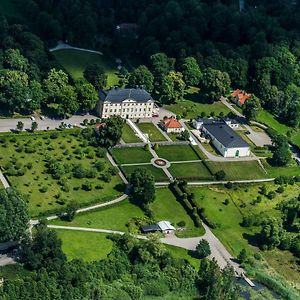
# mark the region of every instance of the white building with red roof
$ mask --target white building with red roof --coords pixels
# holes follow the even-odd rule
[[[184,131],[185,130],[183,126],[181,124],[176,118],[172,117],[168,118],[169,117],[164,117],[160,124],[163,130],[164,130],[168,133],[180,133]]]

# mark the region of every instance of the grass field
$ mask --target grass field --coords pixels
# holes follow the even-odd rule
[[[153,158],[150,152],[139,147],[129,147],[127,148],[115,148],[111,149],[112,154],[118,164],[122,164],[141,163],[148,163]]]
[[[194,162],[192,163],[177,163],[171,164],[171,166],[169,170],[173,176],[177,179],[181,179],[198,181],[203,181],[207,180],[209,181],[214,180],[214,176],[210,173],[206,166],[201,162]]]
[[[261,167],[257,161],[251,161],[229,162],[221,162],[207,161],[206,164],[207,166],[210,170],[212,174],[214,174],[222,169],[226,174],[225,180],[245,179],[256,179],[263,178],[267,177],[267,175]]]
[[[176,199],[171,191],[166,188],[161,189],[156,189],[156,196],[155,200],[151,205],[155,217],[157,221],[165,220],[170,221],[175,227],[179,226],[176,224],[181,221],[184,221],[186,225],[185,224],[186,230],[184,231],[179,231],[175,233],[179,237],[191,237],[200,236],[204,234],[204,228],[202,227],[198,228],[194,226],[192,219],[188,216],[186,212],[180,203]]]
[[[117,70],[114,65],[114,62],[107,57],[103,55],[88,52],[79,50],[71,49],[63,49],[52,52],[56,59],[62,66],[72,77],[74,79],[78,79],[83,78],[83,72],[87,66],[94,63],[98,63],[103,66],[108,76],[107,87],[113,86],[118,84],[119,78],[117,74]]]
[[[86,213],[78,214],[72,222],[67,222],[59,220],[56,220],[50,223],[54,223],[57,225],[72,226],[94,228],[107,229],[123,231],[128,231],[127,224],[131,218],[136,217],[143,217],[144,215],[143,211],[137,206],[129,202],[129,200],[126,200],[113,206],[112,206]]]
[[[107,239],[106,234],[90,232],[86,232],[66,230],[62,230],[58,229],[60,230],[56,230],[58,236],[62,241],[62,251],[67,255],[68,260],[77,259],[82,259],[87,262],[92,261],[97,261],[106,258],[112,249],[113,243],[110,239]]]
[[[125,124],[123,128],[122,135],[122,140],[126,143],[137,143],[141,142],[141,141],[128,124]]]
[[[264,124],[280,133],[284,135],[286,135],[287,131],[291,130],[290,129],[289,127],[277,121],[272,114],[264,110],[263,110],[261,111],[260,111],[257,117],[257,121]]]
[[[145,165],[137,166],[139,165],[133,166],[122,166],[122,169],[128,179],[129,179],[131,174],[134,170],[138,168],[142,168],[146,169],[150,171],[154,177],[156,182],[167,181],[168,181],[168,178],[162,169],[156,167],[150,164],[149,165]]]
[[[169,145],[167,146],[159,146],[158,150],[156,151],[157,155],[161,158],[163,158],[171,162],[174,161],[185,161],[196,160],[200,160],[200,159],[193,149],[188,145]]]
[[[236,188],[230,190],[220,187],[213,187],[191,188],[191,191],[195,193],[196,201],[204,208],[206,213],[210,220],[217,224],[217,228],[212,230],[232,255],[237,256],[244,247],[250,255],[260,250],[249,243],[248,237],[253,235],[260,230],[256,227],[244,228],[240,224],[244,215],[245,216],[261,213],[267,217],[280,216],[280,211],[276,208],[279,203],[284,200],[290,199],[298,195],[300,184],[286,186],[285,190],[282,194],[276,193],[275,198],[271,201],[263,195],[260,203],[253,205],[253,201],[258,195],[259,187],[263,184],[255,184],[251,185],[241,185]],[[275,254],[273,251],[261,252],[271,266],[273,268],[287,279],[293,280],[299,276],[297,264],[290,254],[281,260],[282,252],[279,250],[275,250]],[[268,192],[276,190],[278,186],[272,183],[265,183]],[[229,199],[229,204],[225,206],[224,199]]]
[[[79,164],[86,168],[92,168],[95,162],[103,162],[106,170],[111,166],[107,159],[97,157],[97,149],[84,144],[85,142],[80,134],[80,130],[75,129],[70,131],[57,132],[58,136],[55,138],[51,138],[51,132],[43,132],[29,133],[17,135],[0,135],[0,166],[4,168],[4,174],[7,170],[24,170],[25,174],[22,176],[8,176],[11,185],[16,187],[19,191],[25,195],[31,216],[35,216],[46,211],[65,207],[66,203],[73,200],[81,204],[85,204],[110,200],[119,196],[122,191],[118,190],[118,186],[122,183],[118,176],[113,176],[111,181],[107,183],[99,179],[102,173],[97,171],[96,178],[82,179],[74,178],[71,171],[74,164]],[[48,157],[54,159],[64,166],[67,171],[62,175],[61,179],[54,179],[47,171],[45,158]],[[92,184],[92,190],[88,191],[82,190],[81,185],[86,182]],[[103,189],[95,189],[97,185],[101,185]]]
[[[151,142],[166,141],[166,139],[163,135],[156,127],[153,123],[139,123],[137,125],[141,131],[145,134],[148,134],[149,138]]]
[[[296,176],[300,174],[300,168],[295,161],[292,160],[290,164],[288,166],[280,167],[273,167],[263,160],[262,162],[264,166],[267,171],[268,175],[268,177],[289,176]]]
[[[189,119],[194,118],[198,116],[203,112],[208,116],[213,112],[217,117],[222,111],[224,115],[228,114],[230,111],[227,107],[220,102],[215,102],[212,104],[207,104],[193,101],[189,100],[183,100],[179,102],[178,103],[164,106],[166,109],[171,111],[177,115],[182,116],[186,119]]]

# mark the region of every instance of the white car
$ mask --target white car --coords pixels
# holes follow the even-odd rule
[[[42,120],[45,120],[45,117],[44,116],[40,116],[41,121]]]
[[[33,116],[32,116],[29,118],[33,121],[35,121],[35,117]]]

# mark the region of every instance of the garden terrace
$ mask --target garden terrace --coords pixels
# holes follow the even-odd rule
[[[124,147],[120,148],[112,148],[110,151],[118,164],[126,164],[145,163],[150,163],[150,160],[153,158],[150,152],[142,148],[138,147]]]
[[[153,123],[138,123],[137,125],[141,131],[145,134],[148,134],[149,140],[152,142],[166,141],[166,139],[162,133],[159,130]]]
[[[174,161],[183,161],[200,160],[200,158],[198,155],[191,146],[187,145],[169,145],[167,146],[159,146],[156,152],[158,156],[167,160],[171,162]]]
[[[123,128],[122,135],[122,140],[126,143],[140,143],[141,141],[137,135],[136,136],[134,132],[131,128],[127,123],[125,123]]]
[[[81,206],[86,206],[93,203],[100,202],[104,202],[115,198],[123,192],[122,182],[118,175],[112,176],[116,171],[107,160],[104,149],[91,147],[81,135],[81,129],[74,129],[70,130],[14,134],[0,134],[0,164],[10,183],[18,189],[27,199],[30,215],[35,216],[62,211],[67,203],[71,201],[75,201]]]
[[[143,168],[149,170],[152,174],[154,177],[156,182],[164,182],[169,180],[167,176],[162,169],[156,167],[150,164],[149,165],[145,165],[137,166],[139,165],[126,166],[122,166],[121,168],[123,172],[128,179],[130,178],[131,173],[133,173],[135,169],[139,168]]]

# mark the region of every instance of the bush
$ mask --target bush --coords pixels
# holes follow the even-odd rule
[[[107,171],[109,173],[113,176],[117,175],[119,171],[117,167],[111,166],[113,167],[109,167]]]
[[[183,219],[181,222],[180,220],[177,224],[178,227],[185,227],[186,223]]]
[[[98,172],[100,172],[104,170],[105,168],[105,164],[103,162],[99,161],[94,164],[96,165],[94,165]]]
[[[54,132],[50,134],[50,138],[53,139],[57,139],[59,135],[59,133],[58,132]]]
[[[270,191],[267,195],[267,198],[271,200],[275,198],[276,194],[274,191]]]
[[[151,280],[144,284],[144,292],[145,294],[150,296],[161,297],[168,293],[169,289],[167,285],[167,284],[160,280],[155,280],[151,281]]]
[[[92,189],[92,184],[90,182],[86,181],[86,182],[82,184],[82,187],[81,185],[82,190],[89,191],[93,190]]]
[[[278,193],[283,193],[284,191],[284,187],[283,186],[279,186],[276,191]]]
[[[229,200],[227,197],[224,201],[224,205],[228,205],[230,201]]]
[[[216,171],[215,176],[216,180],[221,181],[225,179],[226,175],[225,171],[221,170],[217,172]]]

